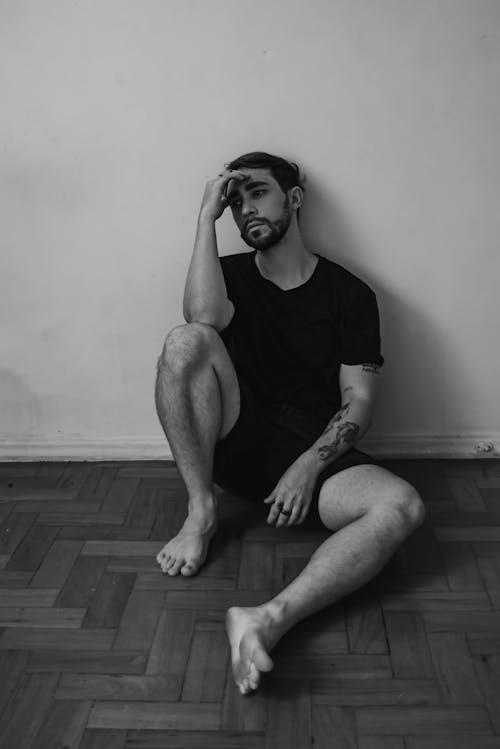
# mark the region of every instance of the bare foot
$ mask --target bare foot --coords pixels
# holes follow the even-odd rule
[[[263,605],[259,607],[251,608],[230,607],[226,615],[226,628],[231,647],[232,665],[234,679],[242,694],[247,694],[257,689],[260,682],[260,673],[272,670],[274,664],[268,654],[279,638],[276,623]]]
[[[179,533],[164,546],[157,556],[156,560],[164,573],[173,576],[180,574],[184,576],[191,576],[197,573],[205,561],[207,555],[209,543],[218,528],[216,518],[201,520],[188,515]]]

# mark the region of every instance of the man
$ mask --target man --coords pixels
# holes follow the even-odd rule
[[[369,581],[386,563],[403,540],[423,522],[424,507],[416,490],[354,447],[370,424],[381,357],[376,299],[369,287],[342,267],[306,249],[299,230],[298,215],[304,194],[297,165],[261,152],[241,156],[207,184],[199,215],[195,244],[185,286],[184,314],[187,324],[171,330],[159,361],[156,394],[157,411],[188,493],[188,515],[181,530],[156,557],[164,574],[193,575],[200,569],[217,526],[217,509],[213,483],[263,501],[269,510],[267,522],[279,528],[302,524],[306,518],[317,517],[332,534],[315,552],[303,572],[271,601],[254,608],[231,607],[226,617],[234,677],[243,695],[257,689],[261,673],[273,668],[269,652],[290,627]],[[215,223],[228,205],[243,239],[254,251],[218,257]]]

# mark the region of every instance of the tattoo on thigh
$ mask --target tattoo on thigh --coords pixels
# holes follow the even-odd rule
[[[355,441],[359,432],[359,425],[353,422],[347,422],[339,426],[334,440],[331,444],[322,446],[318,448],[318,453],[321,459],[325,461],[336,456],[339,446],[343,443],[354,444]]]

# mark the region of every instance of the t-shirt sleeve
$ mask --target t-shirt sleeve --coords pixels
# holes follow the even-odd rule
[[[347,309],[341,336],[341,363],[352,365],[367,363],[383,366],[384,361],[381,352],[380,328],[378,308],[375,293],[363,282],[353,296]]]

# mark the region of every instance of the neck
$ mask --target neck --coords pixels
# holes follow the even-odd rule
[[[256,259],[257,267],[264,277],[282,286],[291,286],[298,285],[309,278],[313,271],[317,262],[317,257],[304,246],[297,224],[291,224],[289,229],[281,241],[272,247],[264,251],[257,251]]]

